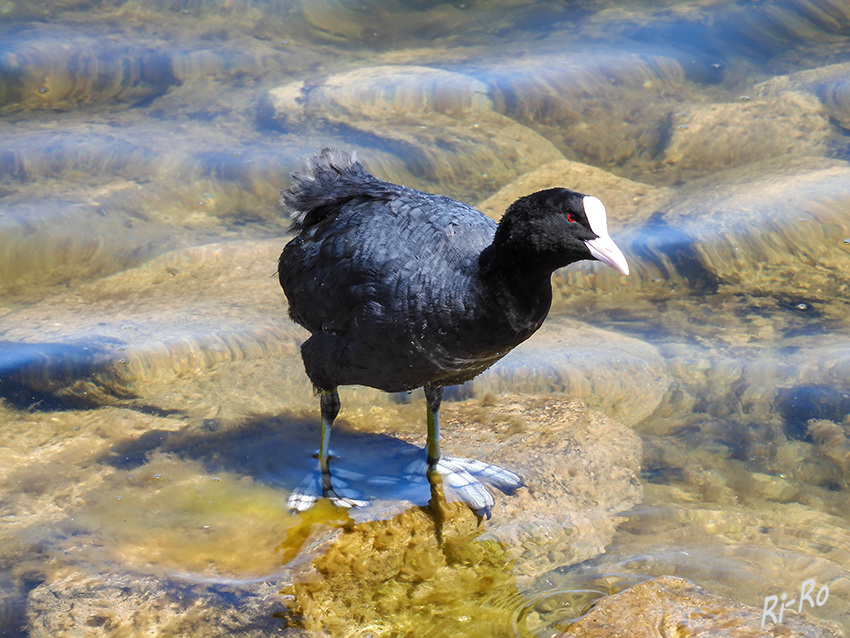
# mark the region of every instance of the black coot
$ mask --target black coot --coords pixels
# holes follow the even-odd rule
[[[309,478],[294,491],[288,502],[292,511],[305,511],[322,494],[347,507],[363,503],[332,488],[328,457],[331,426],[339,410],[338,386],[358,384],[396,393],[424,386],[427,401],[428,465],[445,479],[447,484],[480,515],[489,515],[494,500],[481,481],[508,492],[522,486],[521,478],[509,471],[470,459],[441,457],[439,449],[439,411],[444,386],[463,383],[477,376],[538,330],[548,313],[552,296],[550,280],[553,271],[577,261],[597,259],[628,275],[627,260],[608,235],[605,208],[598,199],[561,188],[545,190],[521,198],[510,206],[498,225],[476,209],[455,200],[380,181],[368,173],[352,154],[324,149],[308,159],[305,171],[293,174],[291,187],[282,191],[281,201],[292,210],[296,235],[285,247],[279,259],[279,280],[289,301],[290,317],[313,334],[301,347],[306,373],[321,394],[322,440],[319,455],[320,474]]]

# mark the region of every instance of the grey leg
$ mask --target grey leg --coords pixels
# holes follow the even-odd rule
[[[367,502],[356,498],[354,492],[345,488],[344,481],[342,491],[340,487],[341,480],[337,480],[337,489],[333,487],[329,463],[331,434],[333,423],[340,411],[340,401],[336,388],[329,390],[323,390],[320,397],[321,413],[321,440],[318,455],[318,472],[312,472],[294,489],[288,500],[288,507],[292,513],[305,511],[314,505],[319,497],[323,496],[330,499],[335,505],[343,507],[359,507],[367,505]]]
[[[482,483],[486,483],[506,493],[512,493],[524,485],[522,479],[514,473],[494,465],[470,459],[442,456],[440,449],[439,413],[443,396],[443,388],[439,386],[427,386],[424,388],[427,405],[427,473],[432,489],[432,502],[436,502],[435,491],[445,489],[466,503],[480,516],[490,517],[490,513],[495,502],[493,497]],[[412,474],[414,469],[412,466],[408,471]]]
[[[440,442],[439,413],[443,396],[443,386],[424,386],[427,405],[427,458],[429,466],[433,469],[436,465],[440,458]]]
[[[329,449],[332,425],[340,410],[340,402],[337,390],[335,388],[331,390],[322,390],[321,395],[321,442],[319,452],[319,469],[325,474],[329,474]]]

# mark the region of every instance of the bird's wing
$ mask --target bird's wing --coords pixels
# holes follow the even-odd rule
[[[280,259],[281,282],[288,298],[293,319],[313,332],[321,330],[345,332],[354,324],[392,325],[437,319],[433,315],[438,306],[452,313],[451,308],[464,305],[465,291],[476,271],[478,256],[492,240],[496,224],[475,209],[450,198],[432,195],[401,187],[395,187],[390,197],[386,189],[378,196],[362,196],[343,203],[331,214],[318,221],[287,245]]]

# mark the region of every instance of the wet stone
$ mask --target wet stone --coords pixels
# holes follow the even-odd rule
[[[628,425],[640,422],[654,411],[661,402],[671,382],[664,361],[653,346],[645,342],[579,322],[551,317],[533,337],[518,347],[471,383],[476,395],[511,393],[536,394],[562,393],[586,402],[590,406]]]
[[[674,477],[645,484],[643,503],[626,513],[605,553],[582,563],[548,572],[536,580],[531,590],[535,596],[589,589],[597,591],[597,599],[621,591],[626,586],[654,577],[671,576],[685,578],[719,596],[724,596],[762,611],[767,596],[794,598],[806,581],[816,581],[815,593],[825,584],[829,590],[829,601],[835,602],[846,599],[850,587],[845,568],[850,531],[844,517],[824,514],[821,503],[812,507],[797,502],[781,503],[767,500],[746,486],[749,474],[739,467],[736,472],[704,471],[702,485],[689,484]],[[847,626],[848,611],[844,605],[828,604],[805,606],[801,615],[787,613],[783,619],[796,618],[834,628]],[[564,628],[588,610],[589,607],[549,614],[541,619],[548,624]],[[711,504],[720,487],[733,497],[726,502]],[[806,495],[798,494],[796,501],[807,501]]]
[[[267,582],[241,585],[237,582],[213,586],[178,579],[166,580],[132,574],[89,575],[72,572],[62,578],[39,586],[29,594],[27,616],[27,635],[36,638],[63,636],[70,638],[83,637],[126,637],[143,635],[204,636],[230,636],[237,635],[253,638],[274,634],[293,638],[305,634],[297,630],[286,628],[281,616],[287,611],[278,593],[280,582]]]
[[[655,183],[676,181],[678,168],[659,162],[659,154],[669,140],[668,130],[672,123],[671,112],[681,111],[682,107],[704,91],[688,79],[683,65],[675,59],[658,55],[649,58],[630,55],[618,56],[581,49],[568,55],[525,56],[505,67],[494,66],[481,77],[490,86],[496,110],[533,129],[556,145],[566,158],[608,169],[638,179],[650,179]]]
[[[683,302],[682,291],[700,293],[703,306],[714,303],[710,295],[719,292],[777,296],[801,318],[814,313],[800,311],[799,303],[814,307],[812,301],[825,300],[832,318],[848,314],[833,303],[847,296],[850,253],[843,241],[848,232],[847,213],[850,203],[846,188],[850,175],[846,161],[812,157],[764,160],[691,181],[688,190],[664,205],[642,225],[623,228],[612,235],[630,259],[631,275],[623,278],[611,269],[595,264],[577,264],[558,272],[554,281],[556,291],[562,290],[564,295],[581,296],[588,292],[639,291],[657,300],[668,298]]]
[[[510,182],[523,172],[564,157],[551,143],[531,130],[494,111],[485,84],[461,74],[425,67],[400,65],[369,67],[327,77],[310,84],[300,81],[271,90],[267,96],[276,120],[288,131],[308,130],[326,124],[332,127],[342,125],[376,138],[392,155],[397,147],[407,151],[397,158],[394,172],[385,172],[392,181],[411,185],[417,181],[424,188],[439,177],[439,191],[451,195],[465,194],[473,199],[486,197],[498,186]]]
[[[759,290],[777,289],[786,295],[799,294],[803,299],[844,296],[849,284],[847,267],[850,262],[850,253],[843,247],[842,240],[847,230],[847,213],[850,203],[846,188],[850,174],[850,167],[843,161],[813,158],[783,163],[771,161],[724,173],[713,178],[711,187],[702,188],[699,183],[688,198],[672,205],[665,218],[693,238],[693,246],[700,262],[724,283]],[[759,223],[746,223],[747,218],[760,219]]]
[[[794,73],[775,77],[756,85],[755,90],[759,95],[768,96],[780,95],[788,91],[805,91],[818,97],[822,103],[826,113],[845,129],[850,127],[850,81],[848,77],[850,73],[850,63],[844,63],[823,66]]]
[[[830,584],[830,602],[810,615],[850,627],[847,392],[849,307],[847,39],[850,7],[846,0],[529,3],[525,0],[450,3],[251,0],[0,0],[0,297],[0,549],[0,635],[28,619],[36,635],[269,635],[300,621],[321,632],[326,618],[340,637],[399,633],[512,638],[525,631],[550,638],[569,624],[560,607],[587,607],[651,576],[677,575],[758,611],[766,595],[798,592],[805,578]],[[492,519],[479,525],[465,505],[445,506],[446,553],[434,542],[435,521],[417,507],[429,489],[398,484],[409,458],[421,458],[425,427],[423,399],[347,387],[332,444],[335,468],[379,477],[358,487],[376,500],[358,512],[287,516],[285,497],[315,463],[319,410],[297,350],[306,333],[291,323],[274,274],[288,219],[275,205],[290,171],[322,144],[354,149],[377,176],[481,205],[495,217],[524,190],[564,185],[600,197],[609,209],[612,234],[633,268],[627,279],[600,264],[577,264],[555,274],[553,315],[542,332],[470,386],[446,393],[445,452],[489,460],[522,473],[530,487],[497,498]],[[671,608],[668,627],[650,596],[624,633],[648,626],[686,635],[713,625],[702,603]],[[281,594],[289,568],[303,576],[296,601]]]
[[[672,189],[645,184],[621,177],[593,166],[567,160],[558,160],[544,165],[523,175],[484,201],[478,204],[477,208],[492,218],[498,221],[509,205],[524,195],[551,188],[566,188],[602,199],[607,211],[609,231],[616,234],[620,229],[645,223],[650,217],[669,203],[675,195]]]
[[[279,356],[302,378],[298,342],[306,333],[287,319],[285,299],[273,277],[281,244],[280,240],[261,242],[233,242],[203,246],[170,252],[141,266],[77,287],[71,294],[57,295],[9,316],[0,339],[10,344],[0,357],[0,391],[17,401],[27,401],[30,396],[52,397],[68,404],[93,404],[145,394],[147,384],[193,375],[225,363]],[[302,379],[305,393],[309,393],[309,383]],[[172,328],[163,333],[165,324]]]
[[[386,51],[389,56],[406,54],[414,58],[422,57],[417,48],[424,38],[428,43],[428,56],[467,56],[472,46],[487,43],[494,33],[519,32],[520,38],[529,21],[533,24],[542,18],[557,22],[570,14],[568,8],[559,6],[531,6],[516,0],[496,0],[485,3],[464,2],[458,3],[438,3],[418,2],[412,5],[402,0],[387,0],[374,4],[352,4],[335,0],[313,0],[300,5],[300,14],[311,36],[319,41],[348,46],[355,44],[371,49]],[[398,45],[407,42],[413,49],[413,55]],[[540,37],[531,27],[531,32],[535,38]]]
[[[712,104],[694,108],[683,121],[687,128],[675,127],[664,151],[664,162],[676,165],[682,174],[711,172],[789,153],[818,156],[826,155],[828,147],[827,143],[831,130],[821,104],[814,96],[805,93],[789,92],[775,98]]]
[[[171,58],[160,49],[137,44],[76,36],[67,38],[62,42],[38,38],[30,42],[19,37],[11,39],[12,50],[5,54],[0,66],[5,72],[0,80],[0,113],[6,114],[13,111],[35,109],[69,110],[85,105],[101,103],[124,103],[132,105],[161,96],[179,81],[173,76]]]
[[[306,543],[310,562],[295,577],[295,584],[287,590],[307,629],[326,629],[332,636],[347,635],[353,626],[381,635],[411,632],[427,618],[436,635],[455,635],[457,617],[469,617],[469,635],[508,635],[524,603],[517,594],[546,571],[585,560],[603,552],[620,519],[617,514],[641,501],[642,490],[636,479],[640,461],[640,442],[630,429],[564,396],[526,397],[517,395],[444,403],[442,413],[443,453],[479,459],[517,471],[527,484],[511,496],[497,493],[492,518],[480,524],[465,504],[439,500],[439,516],[432,505],[398,513],[399,504],[351,515],[383,519],[356,523]],[[372,414],[368,420],[352,419],[354,427],[372,427],[381,421]]]
[[[464,504],[443,504],[441,528],[443,543],[438,542],[434,521],[425,510],[413,509],[385,520],[355,525],[316,548],[317,556],[283,593],[293,599],[292,608],[304,628],[313,631],[325,630],[331,637],[351,635],[352,630],[378,636],[405,635],[427,625],[434,636],[452,636],[459,618],[469,618],[468,628],[472,635],[502,635],[511,622],[510,610],[503,609],[502,601],[516,592],[516,579],[506,567],[509,556],[499,543],[480,539],[481,531],[472,513]]]
[[[97,122],[59,137],[47,125],[11,129],[3,135],[4,149],[0,154],[0,195],[8,184],[0,226],[0,293],[32,302],[66,281],[80,282],[134,267],[162,253],[196,243],[284,235],[288,220],[275,205],[286,173],[280,166],[280,155],[287,153],[279,143],[243,152],[230,134],[203,132],[191,125],[176,133],[169,125],[146,121],[117,136],[114,128]],[[301,145],[294,155],[307,151]]]
[[[636,479],[640,461],[640,442],[631,429],[599,412],[588,410],[582,402],[555,393],[547,396],[489,395],[461,402],[445,402],[440,414],[444,454],[478,459],[504,467],[521,475],[528,486],[509,496],[498,493],[492,519],[486,524],[484,537],[504,543],[514,561],[513,572],[522,583],[547,569],[580,561],[601,551],[617,520],[616,514],[640,499],[641,489]],[[414,431],[397,433],[400,438],[421,444],[421,427]],[[361,416],[351,422],[358,427],[367,427]],[[372,427],[382,422],[370,416]]]
[[[816,347],[812,339],[797,354],[769,353],[756,344],[744,358],[739,345],[731,349],[737,356],[699,349],[687,344],[663,347],[664,355],[670,362],[667,371],[675,380],[653,417],[638,426],[644,440],[644,471],[646,480],[680,482],[701,494],[700,499],[731,505],[742,499],[763,499],[785,503],[799,501],[842,515],[845,511],[843,488],[847,483],[845,430],[850,405],[846,389],[847,343],[835,342],[834,337],[821,337]],[[691,465],[699,458],[698,469]]]
[[[495,409],[482,411],[483,421],[506,419],[511,437],[502,435],[502,446],[486,457],[489,462],[513,469],[525,479],[528,488],[498,503],[503,510],[483,536],[506,544],[515,558],[514,571],[521,585],[548,569],[578,562],[604,551],[606,539],[619,522],[617,515],[641,499],[642,490],[637,478],[641,454],[639,439],[622,424],[595,411],[589,411],[579,402],[553,397],[546,398],[500,399]],[[471,405],[466,413],[462,411],[449,422],[458,425],[446,437],[446,450],[455,449],[457,454],[464,454],[481,432],[470,423],[477,409]]]
[[[841,634],[827,628],[810,624],[797,618],[784,617],[782,624],[773,625],[768,617],[766,626],[762,626],[762,610],[744,605],[733,600],[714,595],[682,578],[666,576],[636,585],[618,594],[600,600],[588,614],[570,626],[559,638],[582,637],[608,637],[614,635],[626,638],[652,638],[671,635],[682,636],[708,635],[720,638],[748,638],[752,636],[786,636],[790,638],[834,638]]]
[[[846,491],[850,485],[850,435],[847,425],[839,424],[825,420],[813,420],[808,423],[807,434],[817,443],[820,454],[830,459],[841,470],[843,477],[843,487]]]

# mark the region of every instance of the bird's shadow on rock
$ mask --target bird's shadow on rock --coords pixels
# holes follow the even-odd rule
[[[254,416],[235,426],[224,426],[213,420],[200,425],[188,425],[176,431],[151,430],[137,438],[116,444],[99,460],[123,471],[135,470],[146,464],[151,455],[158,452],[200,462],[210,474],[229,472],[290,491],[302,482],[307,475],[317,471],[316,453],[320,438],[320,424],[316,418],[296,413],[286,413],[275,416]],[[430,487],[425,477],[411,477],[405,470],[415,461],[425,458],[425,450],[390,436],[356,431],[341,418],[334,423],[331,445],[331,471],[335,485],[360,492],[364,500],[407,500],[418,505],[426,505],[430,497]]]

